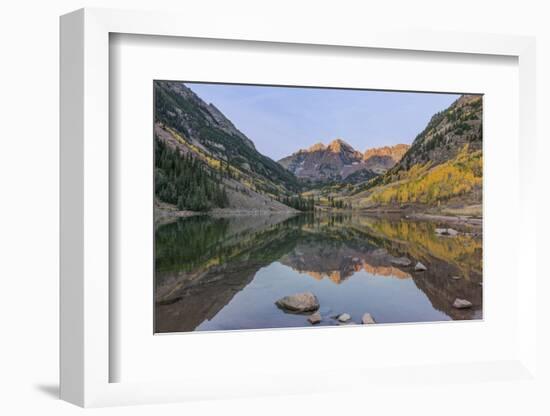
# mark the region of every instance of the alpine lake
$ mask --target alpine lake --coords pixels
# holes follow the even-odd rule
[[[447,226],[431,221],[412,220],[402,216],[370,216],[348,213],[340,214],[257,215],[224,217],[201,215],[178,219],[155,227],[155,333],[301,327],[315,327],[342,324],[335,318],[344,312],[352,316],[349,323],[361,323],[362,314],[369,313],[378,324],[482,319],[482,246],[481,229],[464,225],[452,227],[459,232],[454,235],[442,235],[436,231],[438,227]],[[322,321],[314,326],[307,321],[309,314],[291,313],[280,308],[274,303],[283,296],[310,291],[317,297]],[[471,301],[471,307],[463,309],[452,307],[456,298]],[[397,260],[404,257],[410,260],[410,266],[399,265]],[[420,261],[427,270],[417,272],[414,267]]]

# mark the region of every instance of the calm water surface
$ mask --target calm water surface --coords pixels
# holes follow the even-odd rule
[[[296,327],[310,326],[305,315],[286,313],[275,305],[275,301],[284,296],[305,291],[312,291],[319,300],[323,320],[319,325],[338,325],[333,316],[347,312],[357,324],[365,312],[369,312],[378,323],[393,323],[475,319],[482,318],[482,245],[480,229],[463,228],[458,236],[438,236],[434,230],[439,224],[398,218],[385,218],[349,215],[321,215],[304,214],[289,217],[283,215],[218,218],[199,216],[181,219],[172,223],[158,226],[156,231],[155,332],[175,332]],[[466,299],[473,303],[472,309],[460,310],[451,307],[456,298]],[[391,259],[407,256],[413,262],[411,267],[392,266]],[[429,270],[415,273],[413,265],[420,260]],[[461,276],[455,281],[451,276]]]

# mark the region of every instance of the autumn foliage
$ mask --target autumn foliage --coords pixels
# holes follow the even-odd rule
[[[467,144],[455,158],[432,168],[430,163],[422,165],[418,164],[413,166],[405,172],[400,172],[396,182],[374,189],[369,198],[372,203],[386,204],[397,203],[401,204],[408,203],[418,203],[434,205],[447,200],[451,198],[464,195],[482,186],[482,151],[469,152]]]

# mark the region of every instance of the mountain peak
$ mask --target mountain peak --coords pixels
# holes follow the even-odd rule
[[[331,152],[335,153],[339,153],[343,150],[354,151],[354,149],[347,143],[341,139],[338,138],[330,142],[326,149]]]
[[[322,143],[320,142],[313,145],[306,149],[306,151],[310,152],[321,151],[326,149],[326,146]]]
[[[354,148],[343,140],[338,138],[333,140],[327,145],[321,142],[319,142],[305,149],[301,149],[296,153],[310,153],[326,151],[330,153],[339,153],[343,150],[349,152],[355,152]]]

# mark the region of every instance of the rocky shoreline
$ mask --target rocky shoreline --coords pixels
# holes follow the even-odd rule
[[[481,227],[483,224],[483,218],[475,218],[463,216],[457,216],[439,215],[433,214],[415,213],[404,216],[408,219],[422,220],[452,224],[459,224],[475,226]]]
[[[155,224],[158,225],[166,224],[174,221],[180,218],[185,218],[195,216],[208,215],[214,217],[263,216],[276,215],[295,215],[301,212],[290,208],[287,210],[253,210],[249,209],[219,208],[204,212],[200,212],[187,210],[179,210],[173,205],[161,202],[156,199],[154,209],[154,216]]]
[[[315,212],[321,214],[355,214],[376,217],[390,216],[391,217],[401,217],[407,219],[429,221],[447,224],[466,225],[482,228],[483,222],[482,218],[463,215],[447,215],[389,208],[384,210],[376,209],[364,209],[360,210],[340,209],[329,209],[316,207]],[[165,203],[155,200],[155,223],[161,223],[170,222],[170,220],[200,215],[209,215],[214,217],[235,216],[249,216],[272,215],[295,215],[305,213],[289,207],[289,210],[273,210],[265,209],[261,210],[251,209],[225,208],[216,208],[206,212],[201,212],[185,210],[179,210],[173,205]]]

